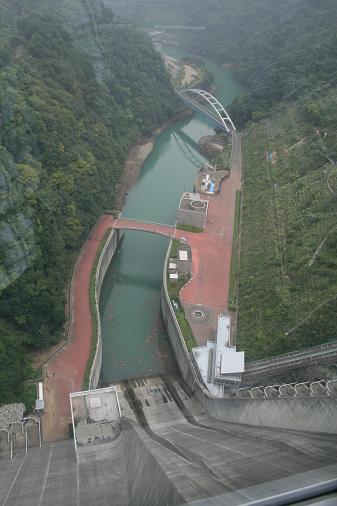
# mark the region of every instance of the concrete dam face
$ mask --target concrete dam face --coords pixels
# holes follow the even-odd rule
[[[122,417],[102,425],[95,438],[87,438],[86,444],[78,444],[76,453],[72,440],[44,444],[42,448],[31,448],[27,454],[18,449],[13,460],[0,459],[0,505],[76,505],[152,506],[188,504],[237,505],[255,501],[286,493],[287,501],[276,504],[289,504],[289,497],[297,497],[298,491],[323,481],[331,487],[336,486],[337,466],[337,443],[335,434],[319,433],[262,427],[226,422],[211,415],[186,386],[178,376],[171,375],[124,382],[117,387]]]

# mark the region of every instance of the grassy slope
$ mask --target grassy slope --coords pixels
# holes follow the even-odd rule
[[[337,92],[331,91],[325,97],[313,99],[311,103],[321,110],[323,119],[316,118],[320,136],[315,125],[308,120],[308,105],[291,107],[247,128],[244,139],[244,167],[245,175],[242,233],[242,245],[239,302],[240,301],[238,341],[251,359],[287,351],[337,339],[336,299],[332,299],[311,315],[317,306],[337,295],[336,258],[337,233],[336,222],[337,213],[336,198],[328,189],[327,177],[332,188],[336,187],[336,171],[325,158],[325,152],[333,153],[336,142],[337,123],[334,110],[328,104],[337,103]],[[275,151],[276,161],[272,163],[266,160],[266,151]],[[316,252],[323,240],[323,245],[315,257]],[[324,131],[328,134],[323,142]]]
[[[175,314],[179,324],[182,333],[184,337],[185,343],[189,351],[193,348],[197,346],[197,343],[191,327],[187,318],[183,307],[181,303],[179,295],[182,288],[188,281],[188,276],[181,276],[178,281],[174,281],[167,278],[167,287],[169,296],[171,301],[174,300],[179,307],[179,309],[175,309]],[[179,240],[173,239],[171,247],[170,258],[177,258],[177,251],[179,244]]]

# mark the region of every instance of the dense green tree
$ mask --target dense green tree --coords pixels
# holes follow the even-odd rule
[[[251,119],[255,120],[265,115],[272,105],[282,100],[295,100],[305,92],[314,88],[321,89],[322,85],[336,86],[337,80],[337,12],[335,0],[210,0],[206,2],[202,0],[156,0],[154,9],[153,2],[148,4],[135,0],[126,0],[122,4],[117,0],[107,0],[117,14],[130,17],[133,21],[148,27],[158,24],[163,25],[204,27],[204,30],[174,29],[166,28],[167,38],[179,43],[186,51],[198,55],[210,57],[231,66],[235,74],[247,87],[248,94],[243,101],[236,99],[231,108],[231,113],[239,126]]]
[[[23,401],[25,396],[24,391],[23,382],[31,370],[25,354],[24,340],[22,335],[12,328],[0,321],[0,365],[0,405],[14,402]]]
[[[65,290],[75,256],[90,229],[104,209],[111,207],[123,163],[132,144],[168,118],[176,108],[174,93],[160,56],[153,48],[149,38],[131,26],[122,25],[102,2],[31,0],[0,1],[0,291],[0,393],[0,403],[14,400],[20,393],[21,383],[26,373],[24,353],[55,343],[60,338],[65,318]]]

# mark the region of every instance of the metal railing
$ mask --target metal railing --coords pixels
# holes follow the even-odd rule
[[[315,398],[324,397],[330,397],[337,398],[337,379],[331,380],[324,380],[309,382],[298,382],[285,384],[263,385],[252,387],[244,387],[236,389],[236,399],[259,400],[277,398],[298,398],[311,397]]]
[[[306,350],[299,350],[292,352],[247,363],[246,366],[244,376],[246,378],[254,375],[273,372],[277,372],[282,369],[291,369],[297,366],[302,366],[307,363],[310,364],[314,362],[322,361],[337,356],[337,342],[331,342],[305,349]]]

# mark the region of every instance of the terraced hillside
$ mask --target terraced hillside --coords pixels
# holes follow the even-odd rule
[[[301,104],[290,106],[267,119],[251,125],[244,133],[244,193],[242,223],[242,247],[239,289],[239,343],[246,351],[250,359],[276,354],[337,339],[337,279],[336,275],[337,257],[337,171],[335,163],[337,123],[336,119],[337,95],[335,91],[330,91],[322,98],[312,97],[304,99]]]

